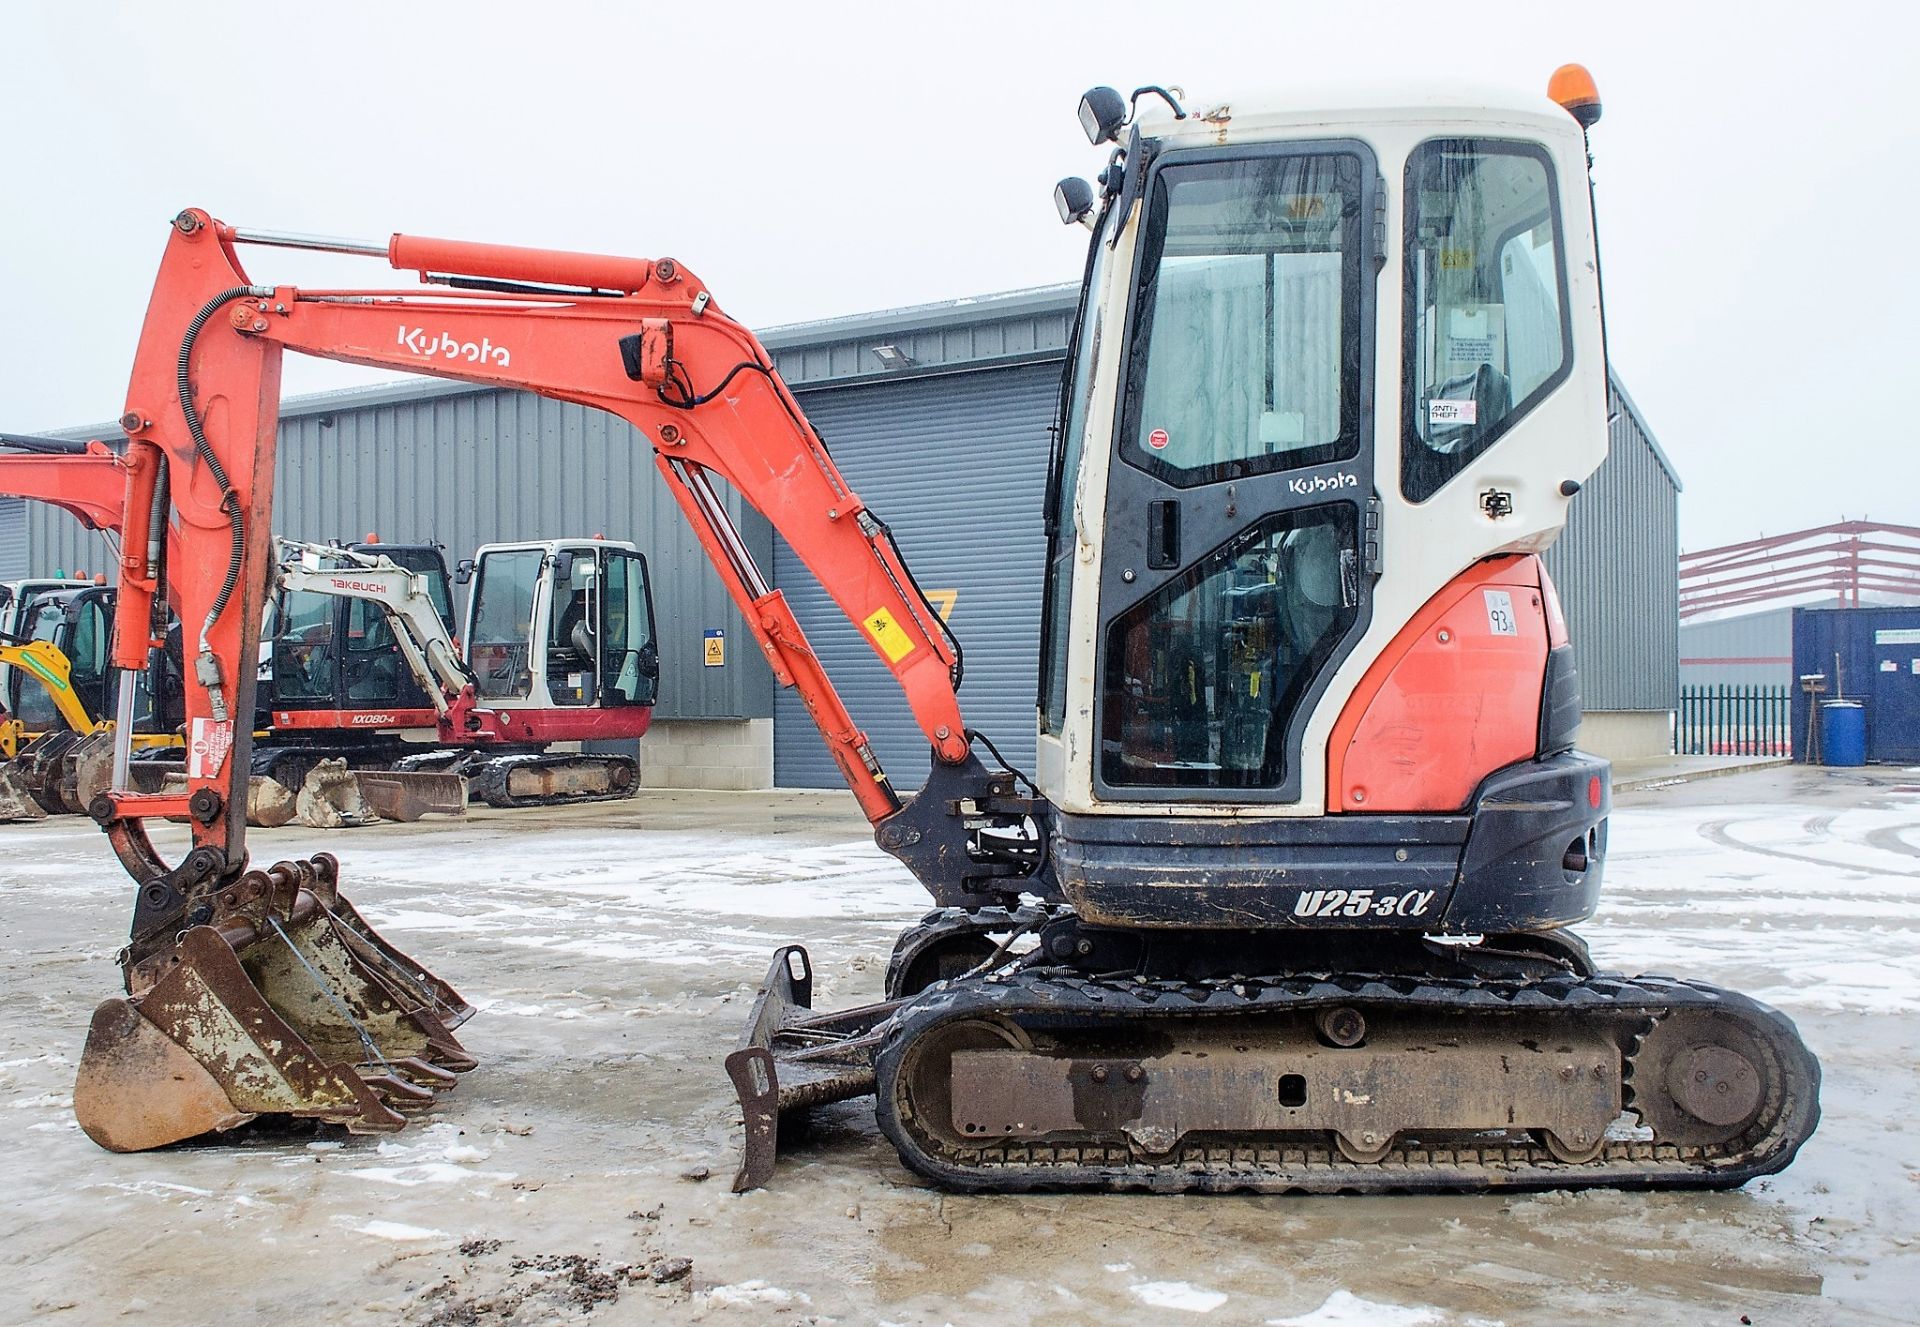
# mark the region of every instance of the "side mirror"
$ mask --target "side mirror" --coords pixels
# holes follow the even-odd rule
[[[575,558],[573,550],[562,549],[555,553],[553,563],[555,582],[563,585],[571,582]]]
[[[455,568],[454,579],[456,583],[464,586],[472,580],[476,569],[474,559],[460,559]]]
[[[1102,86],[1089,90],[1080,100],[1078,111],[1079,121],[1091,144],[1097,146],[1104,142],[1116,140],[1120,130],[1126,122],[1127,106],[1125,99],[1114,88]]]
[[[1094,195],[1092,187],[1087,181],[1079,177],[1067,177],[1057,183],[1054,190],[1054,202],[1063,225],[1084,221],[1091,213],[1094,205]]]

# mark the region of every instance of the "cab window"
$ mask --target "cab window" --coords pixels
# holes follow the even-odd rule
[[[1404,387],[1402,493],[1415,503],[1431,496],[1491,446],[1567,377],[1572,355],[1561,217],[1549,156],[1538,145],[1487,140],[1434,140],[1414,149],[1407,168]]]

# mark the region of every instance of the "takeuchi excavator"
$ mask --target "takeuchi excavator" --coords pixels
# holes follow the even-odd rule
[[[884,849],[907,865],[939,907],[899,943],[880,1004],[818,1014],[804,951],[780,950],[730,1070],[745,1111],[748,1185],[768,1178],[779,1113],[867,1093],[907,1166],[950,1188],[1331,1191],[1736,1185],[1786,1165],[1817,1121],[1818,1065],[1785,1017],[1748,997],[1688,980],[1600,973],[1569,928],[1594,912],[1607,845],[1608,765],[1575,749],[1578,684],[1562,615],[1539,559],[1607,448],[1606,362],[1585,133],[1600,108],[1586,71],[1566,67],[1543,99],[1430,94],[1386,104],[1191,103],[1175,89],[1089,92],[1079,119],[1107,158],[1096,187],[1069,181],[1055,201],[1092,230],[1049,487],[1037,768],[1012,771],[961,715],[961,653],[878,515],[847,484],[756,338],[682,264],[399,236],[368,244],[249,230],[189,209],[175,217],[137,353],[118,452],[0,460],[0,490],[45,497],[121,533],[117,657],[141,661],[164,598],[186,624],[191,788],[183,798],[106,792],[92,808],[137,885],[126,992],[95,1013],[74,1095],[82,1127],[106,1147],[147,1148],[276,1111],[389,1130],[474,1063],[450,1031],[471,1010],[451,988],[380,938],[344,899],[334,858],[251,867],[233,791],[245,763],[259,610],[268,580],[276,405],[283,350],[530,390],[631,420],[782,684],[798,688]],[[716,480],[763,512],[892,673],[933,751],[933,771],[915,796],[897,791],[728,517]],[[239,263],[245,245],[377,256],[422,281],[399,289],[304,289],[256,281]],[[192,817],[193,850],[163,862],[141,826],[169,811]]]
[[[450,580],[442,553],[433,545],[322,545],[282,539],[264,709],[273,740],[254,752],[253,771],[298,789],[321,762],[350,767],[337,773],[389,818],[414,819],[421,813],[463,814],[468,793],[491,806],[518,807],[631,797],[639,785],[637,761],[632,756],[549,750],[555,743],[639,738],[649,729],[660,676],[646,560],[630,542],[581,538],[491,544],[459,563],[459,578],[471,584],[463,633],[455,638]]]

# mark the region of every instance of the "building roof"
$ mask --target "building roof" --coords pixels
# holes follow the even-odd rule
[[[1064,358],[1079,287],[1063,283],[777,326],[758,332],[785,381],[801,390],[894,378],[978,370]],[[503,389],[461,382],[415,378],[394,383],[343,388],[285,398],[281,406],[282,419],[315,416]],[[1634,423],[1676,491],[1683,487],[1678,473],[1619,377],[1609,369],[1609,378],[1617,401]],[[54,436],[80,438],[118,436],[118,424],[52,431]],[[884,359],[876,351],[890,346],[898,355]]]
[[[1611,364],[1609,368],[1609,382],[1622,407],[1634,423],[1676,491],[1683,491],[1684,485],[1668,455],[1658,442],[1656,437]]]

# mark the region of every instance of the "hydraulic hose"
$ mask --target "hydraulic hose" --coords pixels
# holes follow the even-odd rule
[[[213,719],[224,723],[230,718],[219,663],[210,645],[210,632],[226,608],[237,585],[244,556],[245,520],[238,498],[219,459],[207,441],[193,397],[189,374],[192,351],[199,332],[218,310],[232,300],[249,296],[262,297],[272,294],[271,287],[236,286],[214,296],[192,317],[184,331],[178,356],[176,378],[181,409],[196,451],[221,492],[221,505],[228,518],[231,539],[229,560],[223,582],[201,627],[197,641],[196,678],[208,692]]]

